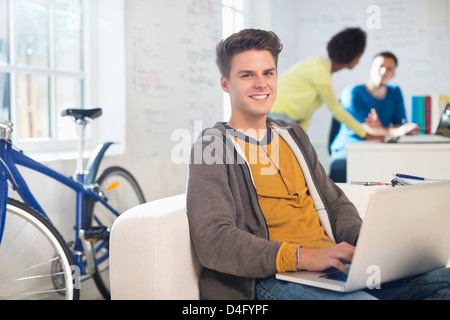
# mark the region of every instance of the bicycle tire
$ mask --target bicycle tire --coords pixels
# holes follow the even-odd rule
[[[121,214],[127,210],[146,201],[142,190],[137,181],[131,173],[125,169],[119,166],[113,166],[105,169],[96,181],[97,186],[110,205]],[[99,241],[93,246],[96,253],[96,261],[100,255],[107,255],[108,257],[94,272],[93,277],[97,287],[102,295],[106,299],[110,299],[109,276],[109,237],[107,241]],[[110,211],[105,209],[102,205],[96,203],[92,208],[91,216],[92,218],[92,223],[91,227],[100,226],[104,226],[111,228],[114,221],[117,217],[113,215]]]
[[[71,251],[61,235],[48,219],[29,206],[19,201],[9,198],[6,210],[5,228],[0,249],[0,299],[13,299],[54,300],[59,299],[76,300],[80,298],[79,271],[75,264]]]

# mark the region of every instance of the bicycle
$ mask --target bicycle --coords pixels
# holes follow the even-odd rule
[[[109,231],[115,218],[129,208],[145,202],[145,197],[136,179],[125,169],[119,166],[108,167],[98,176],[98,170],[106,151],[114,143],[108,142],[99,145],[89,158],[85,172],[83,155],[85,128],[88,123],[102,115],[102,108],[92,109],[67,109],[62,112],[62,116],[71,116],[80,128],[77,165],[74,177],[68,177],[30,158],[12,145],[11,138],[13,124],[8,121],[0,122],[0,299],[80,299],[80,281],[93,277],[97,288],[105,299],[109,299]],[[22,166],[51,178],[76,192],[74,235],[74,240],[66,242],[36,199],[16,166]],[[20,200],[9,198],[9,186],[19,195]]]

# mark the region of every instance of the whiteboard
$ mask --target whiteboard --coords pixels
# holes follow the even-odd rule
[[[395,77],[391,82],[399,85],[403,92],[408,118],[411,122],[411,100],[413,95],[450,94],[450,47],[449,0],[325,0],[312,1],[306,0],[283,0],[283,6],[280,6],[278,1],[272,1],[272,11],[274,16],[272,20],[273,29],[280,37],[284,45],[284,50],[280,57],[279,68],[280,75],[297,62],[313,56],[327,56],[326,44],[333,35],[347,27],[361,27],[367,34],[367,44],[365,52],[359,64],[352,70],[342,70],[333,74],[333,85],[338,98],[343,88],[349,85],[367,82],[368,70],[374,55],[379,52],[388,50],[397,55],[399,62]],[[323,105],[313,116],[308,132],[313,142],[321,144],[326,143],[332,113]],[[373,11],[368,10],[371,5],[379,8],[379,25],[373,25]]]
[[[127,24],[127,92],[128,124],[132,123],[127,130],[130,136],[140,138],[131,143],[140,144],[141,148],[131,148],[132,156],[135,160],[144,159],[156,159],[162,161],[170,161],[171,151],[177,142],[171,141],[171,135],[176,130],[186,130],[194,134],[194,123],[200,123],[204,127],[210,126],[222,117],[222,94],[219,81],[220,77],[215,62],[215,47],[222,35],[221,0],[127,0],[127,10],[126,14]]]

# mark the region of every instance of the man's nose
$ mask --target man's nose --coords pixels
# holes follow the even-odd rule
[[[266,79],[263,79],[265,78],[261,76],[257,76],[256,75],[254,84],[255,88],[263,88],[267,87],[267,83]]]

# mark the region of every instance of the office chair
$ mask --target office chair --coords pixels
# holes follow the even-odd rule
[[[338,121],[333,117],[332,118],[331,123],[328,140],[328,151],[330,155],[331,153],[331,145],[334,140],[340,129],[341,123]]]

